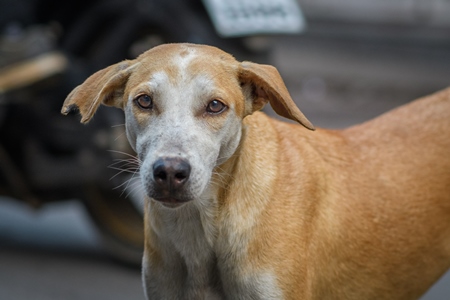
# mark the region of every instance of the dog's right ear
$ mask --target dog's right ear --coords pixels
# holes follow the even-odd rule
[[[275,67],[268,65],[263,65],[245,61],[240,64],[239,73],[239,79],[242,84],[251,84],[253,88],[252,103],[251,112],[261,109],[265,104],[269,102],[275,112],[279,115],[297,122],[306,128],[311,130],[315,130],[313,125],[303,114],[292,99],[280,75]]]
[[[81,121],[83,123],[87,123],[93,116],[100,104],[118,107],[123,109],[123,97],[125,86],[131,73],[137,64],[128,60],[108,67],[97,72],[88,78],[87,78],[85,82],[75,88],[67,97],[64,102],[61,112],[62,114],[66,115],[71,112],[78,110],[82,116]]]

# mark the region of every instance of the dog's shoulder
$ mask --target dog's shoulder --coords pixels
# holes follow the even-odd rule
[[[272,136],[277,134],[286,135],[293,134],[296,136],[302,134],[314,133],[314,131],[310,131],[298,124],[291,121],[282,120],[272,117],[261,111],[258,111],[244,118],[243,122],[245,126],[256,130],[260,130],[266,132]]]

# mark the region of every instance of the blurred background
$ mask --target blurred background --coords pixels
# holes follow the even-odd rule
[[[235,55],[238,59],[272,64],[278,68],[297,104],[311,121],[318,127],[340,128],[364,121],[400,105],[448,86],[450,82],[450,0],[402,0],[382,1],[360,0],[229,0],[76,0],[0,0],[0,299],[143,299],[140,277],[140,260],[142,253],[142,205],[136,178],[136,166],[124,135],[123,116],[119,110],[102,108],[88,126],[81,125],[77,115],[62,117],[59,112],[66,95],[95,71],[124,59],[135,57],[147,49],[166,42],[189,42],[215,45]],[[421,298],[422,300],[450,299],[450,273]],[[266,113],[273,114],[269,107]]]

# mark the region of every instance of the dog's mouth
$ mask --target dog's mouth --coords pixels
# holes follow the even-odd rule
[[[152,199],[157,202],[161,203],[164,206],[170,208],[176,208],[182,206],[182,205],[187,203],[191,201],[190,200],[177,198],[170,197],[166,197],[158,198],[153,197]]]

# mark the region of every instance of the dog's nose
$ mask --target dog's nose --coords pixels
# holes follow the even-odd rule
[[[175,191],[181,188],[187,181],[190,175],[191,168],[190,164],[185,160],[180,158],[176,158],[164,157],[166,158],[161,158],[156,161],[153,166],[153,173],[154,179],[159,188],[166,192],[170,193]]]

